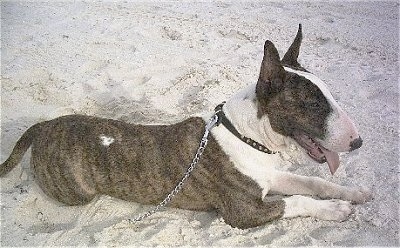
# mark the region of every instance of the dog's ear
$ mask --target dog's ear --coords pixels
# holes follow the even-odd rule
[[[285,75],[285,71],[281,63],[278,51],[274,45],[271,41],[267,40],[265,43],[264,48],[264,56],[262,62],[260,71],[259,80],[266,82],[269,82],[275,84],[281,84],[281,83],[284,79]]]
[[[299,52],[302,40],[302,26],[300,23],[299,26],[297,34],[293,42],[284,56],[282,60],[282,63],[283,65],[304,70],[298,62],[297,60],[299,55]]]
[[[267,40],[264,46],[264,55],[261,66],[260,73],[256,88],[256,95],[259,102],[259,115],[262,115],[263,109],[267,104],[270,99],[283,88],[286,75],[286,73],[281,63],[278,51],[274,45],[271,41]]]

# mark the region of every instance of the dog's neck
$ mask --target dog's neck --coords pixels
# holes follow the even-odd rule
[[[262,144],[273,151],[279,151],[286,147],[287,143],[287,138],[273,131],[268,118],[266,115],[261,118],[257,118],[257,104],[255,91],[256,85],[253,84],[240,91],[230,99],[226,103],[223,108],[226,117],[231,121],[234,126],[241,134],[254,140]]]

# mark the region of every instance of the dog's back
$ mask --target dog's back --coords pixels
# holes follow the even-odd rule
[[[148,204],[153,204],[161,200],[181,177],[195,152],[197,144],[201,137],[204,121],[200,118],[191,118],[173,125],[152,125],[146,126],[130,124],[115,120],[79,115],[68,115],[37,124],[26,131],[17,143],[11,155],[0,167],[0,175],[3,176],[15,167],[27,149],[32,145],[32,156],[31,163],[36,181],[47,195],[59,201],[69,205],[80,205],[89,202],[98,194],[105,194],[127,200]],[[179,151],[179,153],[167,152],[170,150]]]

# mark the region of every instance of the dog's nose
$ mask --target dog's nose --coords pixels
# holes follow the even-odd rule
[[[356,150],[357,149],[361,147],[363,142],[364,141],[360,138],[362,137],[358,137],[358,138],[352,141],[351,140],[350,147],[350,151]]]

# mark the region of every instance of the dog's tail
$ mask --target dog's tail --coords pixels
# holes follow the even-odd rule
[[[6,161],[0,165],[0,177],[4,176],[12,170],[20,161],[25,153],[31,145],[34,138],[40,129],[40,123],[38,123],[28,129],[21,137],[17,142],[12,152]]]

